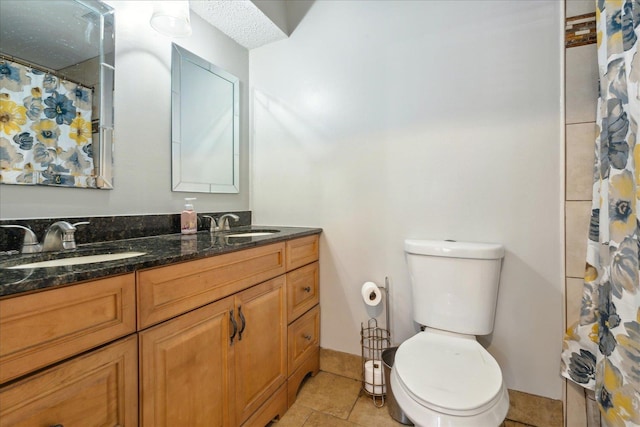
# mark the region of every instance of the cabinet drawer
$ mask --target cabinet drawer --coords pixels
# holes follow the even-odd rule
[[[308,265],[287,273],[287,307],[288,323],[292,322],[319,302],[319,266],[318,261]]]
[[[133,332],[135,332],[135,274],[127,274],[22,296],[0,300],[0,384]]]
[[[67,426],[137,426],[137,337],[133,335],[129,337],[98,350],[76,358],[0,389],[0,426],[5,427],[62,425]]]
[[[309,311],[288,327],[288,343],[289,347],[288,360],[288,375],[291,375],[305,360],[308,355],[318,348],[319,344],[320,326],[320,308],[317,306]]]
[[[289,271],[302,266],[318,260],[319,258],[319,236],[317,235],[310,236],[292,240],[286,242],[287,257],[286,262],[287,271]]]
[[[274,244],[188,262],[138,272],[138,328],[141,329],[201,306],[282,274],[285,272],[285,242]]]

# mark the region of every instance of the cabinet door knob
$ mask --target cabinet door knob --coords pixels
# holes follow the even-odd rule
[[[310,341],[312,338],[312,336],[308,334],[306,334],[302,337],[304,338],[308,341]]]
[[[311,292],[311,287],[309,286],[305,287],[304,286],[303,290],[308,293]]]
[[[239,342],[242,338],[242,335],[245,329],[246,325],[246,320],[242,312],[241,307],[242,306],[238,306],[238,314],[242,323],[241,328],[239,332]]]
[[[230,319],[233,329],[232,335],[230,337],[230,341],[232,345],[235,336],[237,332],[237,324],[234,315],[234,310],[230,310]]]

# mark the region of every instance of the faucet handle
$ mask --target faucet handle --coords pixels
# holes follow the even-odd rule
[[[67,230],[63,231],[62,243],[64,250],[72,249],[76,249],[75,235],[75,231],[77,231],[77,226],[90,224],[90,221],[81,221],[76,223],[71,224],[72,228]]]
[[[20,253],[34,253],[41,252],[42,248],[38,241],[37,237],[33,231],[29,228],[24,226],[18,225],[1,225],[0,227],[5,228],[17,228],[25,230],[22,248]]]

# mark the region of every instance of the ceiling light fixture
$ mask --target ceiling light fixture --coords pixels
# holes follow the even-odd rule
[[[174,1],[164,0],[159,0],[154,2],[153,12],[150,23],[155,30],[164,35],[172,37],[186,37],[192,35],[192,30],[190,22],[189,0],[183,0]]]

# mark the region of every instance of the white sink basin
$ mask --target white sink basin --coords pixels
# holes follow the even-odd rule
[[[53,267],[68,266],[84,264],[97,263],[117,260],[141,256],[147,254],[143,252],[122,252],[124,253],[103,254],[57,259],[45,261],[24,264],[8,267],[6,269],[19,269],[40,268]]]
[[[226,237],[232,238],[249,237],[253,237],[270,235],[276,233],[276,231],[260,231],[258,232],[254,232],[238,233],[226,235]]]

